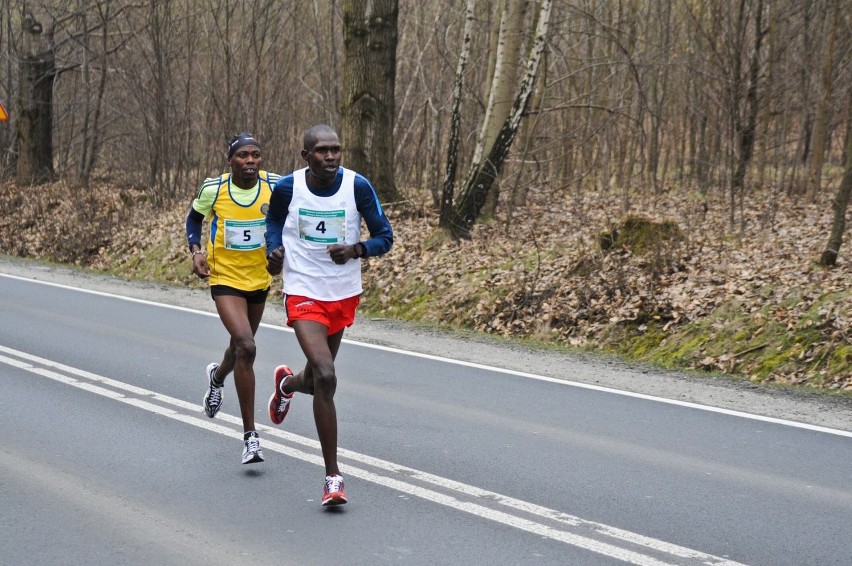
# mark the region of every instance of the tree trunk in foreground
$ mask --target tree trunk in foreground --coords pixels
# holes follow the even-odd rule
[[[394,151],[395,95],[398,4],[397,0],[346,0],[343,5],[344,19],[344,59],[342,109],[343,121],[341,135],[345,150],[344,164],[370,179],[381,201],[386,203],[399,201],[400,197],[394,178]]]
[[[23,48],[20,61],[20,81],[18,93],[18,107],[21,113],[17,123],[17,144],[19,153],[17,163],[16,184],[21,185],[41,184],[54,180],[52,133],[53,80],[56,74],[55,60],[51,46],[52,40],[52,31],[44,32],[42,25],[31,12],[24,11],[22,22]]]

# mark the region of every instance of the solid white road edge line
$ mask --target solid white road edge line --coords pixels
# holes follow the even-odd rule
[[[435,361],[489,371],[558,384],[630,397],[737,417],[852,438],[852,431],[849,431],[728,409],[623,390],[557,378],[438,356],[356,341],[343,338],[342,343]],[[218,314],[199,310],[99,291],[92,290],[30,278],[0,273],[1,277],[36,283],[79,292],[142,304],[218,318]],[[294,332],[290,328],[261,322],[262,327],[277,331]]]
[[[521,511],[570,526],[579,527],[661,554],[698,561],[702,564],[717,566],[739,566],[737,562],[574,516],[441,477],[344,449],[339,449],[339,456],[373,466],[391,473],[406,473],[411,477],[472,497],[484,498]],[[213,432],[231,437],[240,435],[238,431],[201,417],[187,414],[71,377],[46,368],[51,368],[111,387],[197,413],[200,406],[182,400],[0,345],[0,351],[16,358],[0,355],[0,362],[74,387]],[[454,497],[350,465],[343,465],[340,470],[345,474],[413,496],[589,551],[641,566],[673,566],[672,564],[638,552],[572,533],[470,502],[460,501]],[[324,463],[321,456],[304,452],[277,442],[263,442],[263,448],[322,467]],[[283,438],[319,450],[319,442],[264,425],[257,428],[266,434]],[[216,419],[235,425],[242,424],[237,417],[220,412]],[[47,367],[37,367],[28,362],[36,363]]]

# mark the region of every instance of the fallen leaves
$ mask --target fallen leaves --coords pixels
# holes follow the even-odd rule
[[[770,225],[760,211],[766,196],[756,195],[745,202],[745,231],[728,230],[728,211],[723,202],[709,203],[705,214],[684,218],[686,200],[670,194],[666,207],[636,202],[633,214],[671,224],[672,217],[691,229],[680,242],[667,241],[640,254],[610,241],[606,252],[597,247],[600,234],[611,228],[610,219],[621,204],[620,197],[593,193],[570,196],[571,206],[550,199],[530,204],[523,220],[506,225],[502,220],[475,226],[471,240],[446,244],[438,250],[443,261],[436,262],[417,253],[422,242],[435,228],[437,218],[427,227],[419,218],[414,231],[402,213],[392,219],[398,240],[388,257],[371,266],[365,287],[378,286],[378,295],[407,293],[405,280],[387,288],[382,277],[383,264],[390,263],[413,278],[425,270],[441,284],[431,317],[432,322],[470,327],[484,332],[517,337],[541,336],[540,328],[547,328],[550,340],[580,347],[598,348],[606,345],[608,331],[613,325],[633,324],[636,332],[646,333],[654,322],[664,334],[701,320],[732,300],[759,325],[751,338],[763,334],[762,321],[772,320],[796,331],[813,328],[838,345],[850,345],[852,306],[850,262],[844,260],[852,251],[852,242],[847,242],[836,267],[827,270],[814,264],[829,234],[830,208],[827,204],[802,205],[781,195],[775,195],[777,210]],[[769,344],[734,347],[731,353],[694,359],[694,367],[750,376],[742,358],[766,349]],[[822,371],[786,367],[763,378],[786,383],[802,382],[803,375],[852,390],[852,373],[849,363],[835,375],[815,375]],[[838,292],[837,302],[815,313],[809,312],[816,299]],[[579,202],[584,212],[582,221],[565,214]],[[453,309],[471,295],[479,296],[471,309]],[[463,275],[478,270],[485,276],[481,285]],[[801,367],[819,361],[805,355],[800,361]],[[511,248],[508,266],[504,249]]]
[[[837,266],[828,269],[815,265],[828,237],[831,215],[828,194],[815,204],[803,204],[783,194],[747,195],[737,227],[730,228],[726,198],[709,196],[706,207],[695,207],[693,195],[667,194],[665,199],[631,199],[630,226],[660,229],[656,238],[646,233],[633,242],[622,238],[626,224],[613,221],[623,215],[621,194],[565,194],[532,190],[527,208],[516,210],[510,222],[504,216],[475,226],[470,240],[437,239],[429,246],[424,245],[437,229],[437,216],[388,209],[397,239],[389,255],[364,262],[365,307],[375,314],[415,316],[428,323],[469,328],[497,335],[535,339],[591,349],[611,347],[612,341],[659,335],[660,344],[679,331],[712,319],[712,334],[689,357],[693,368],[728,372],[751,379],[852,390],[852,261],[852,210]],[[81,192],[60,182],[35,188],[4,186],[0,201],[0,246],[6,253],[114,271],[133,277],[164,277],[172,284],[197,285],[187,266],[183,223],[190,196],[165,210],[152,207],[133,190],[100,185]],[[814,333],[808,347],[775,343],[764,337],[777,324],[791,333]],[[732,317],[719,317],[719,308],[732,305],[750,320],[748,336],[737,339]],[[784,358],[769,372],[754,365],[753,356],[777,351]],[[711,352],[710,343],[731,334],[729,352]],[[776,211],[771,217],[762,211],[771,198]],[[610,232],[606,251],[599,246],[603,232]],[[629,329],[630,333],[612,338],[612,328]],[[156,270],[175,265],[170,276]]]

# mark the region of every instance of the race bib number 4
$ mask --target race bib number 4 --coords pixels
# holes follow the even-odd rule
[[[299,237],[303,240],[324,244],[345,243],[345,210],[323,211],[318,211],[306,209],[299,209]]]
[[[253,220],[225,220],[224,225],[224,244],[226,249],[238,251],[249,251],[259,249],[265,245],[264,235],[265,233],[265,218]]]

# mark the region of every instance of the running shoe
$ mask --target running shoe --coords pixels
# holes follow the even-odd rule
[[[250,431],[244,435],[244,449],[242,455],[242,464],[256,463],[265,461],[260,446],[259,437],[256,432]]]
[[[203,408],[208,417],[213,418],[218,412],[221,407],[223,399],[223,385],[216,385],[214,381],[214,376],[220,364],[212,363],[208,365],[206,370],[208,379],[208,389],[203,398]]]
[[[294,395],[293,393],[286,394],[282,392],[281,388],[286,378],[293,375],[292,371],[285,365],[281,365],[276,368],[274,374],[275,390],[269,400],[268,409],[270,420],[277,425],[282,423],[289,410],[290,403]]]
[[[333,476],[326,476],[324,485],[324,489],[322,499],[322,506],[341,505],[347,503],[344,486],[344,479],[339,475],[335,475]]]

